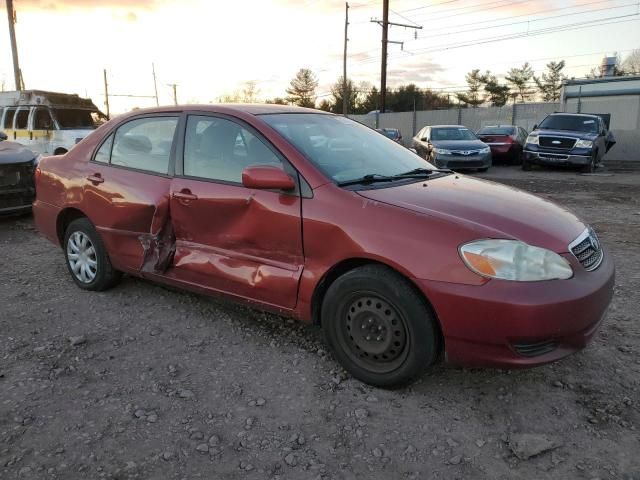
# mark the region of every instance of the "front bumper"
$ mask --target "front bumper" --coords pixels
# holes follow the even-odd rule
[[[555,361],[585,347],[594,335],[602,320],[613,295],[615,271],[609,252],[605,250],[605,258],[598,269],[588,273],[570,254],[565,255],[574,270],[574,277],[568,280],[560,280],[536,282],[516,282],[492,280],[481,286],[473,286],[434,281],[418,280],[418,284],[431,302],[440,321],[444,339],[447,362],[469,366],[508,367],[530,367]]]
[[[549,152],[524,150],[525,160],[531,164],[546,165],[577,166],[583,166],[588,165],[591,161],[591,153],[563,153]]]
[[[29,212],[32,207],[32,203],[35,197],[35,189],[31,188],[2,188],[0,191],[0,215],[9,215]]]
[[[432,162],[435,165],[440,168],[448,168],[456,170],[470,169],[487,168],[491,167],[492,163],[492,156],[490,152],[488,153],[479,155],[461,156],[436,154]]]

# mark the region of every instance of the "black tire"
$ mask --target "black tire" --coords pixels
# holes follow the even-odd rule
[[[590,163],[586,165],[581,168],[582,173],[594,173],[596,169],[596,166],[597,152],[593,152],[595,153],[591,156]]]
[[[532,164],[527,160],[523,158],[522,160],[521,167],[523,171],[531,171],[532,169]]]
[[[520,152],[516,152],[513,156],[510,163],[513,165],[522,165],[524,155],[522,151],[518,151]]]
[[[79,218],[70,223],[65,232],[63,249],[68,270],[75,283],[82,289],[94,291],[101,291],[106,290],[116,285],[121,278],[122,274],[113,268],[103,243],[99,235],[90,221],[86,218]],[[83,253],[87,261],[95,263],[95,267],[92,267],[91,274],[82,274],[74,272],[72,265],[74,261],[77,266],[77,260],[69,258],[74,254],[74,249],[70,243],[70,239],[74,238],[73,243],[77,246],[76,238],[83,238],[84,235],[90,243],[88,248]],[[92,246],[94,254],[87,253]]]
[[[370,385],[389,388],[404,385],[423,373],[437,359],[440,345],[440,337],[437,321],[425,300],[406,279],[394,271],[382,265],[364,265],[346,273],[331,284],[322,302],[321,319],[325,339],[340,364],[356,378]]]
[[[478,172],[484,173],[482,172],[487,172],[489,168],[490,167],[485,167],[484,168],[480,168],[479,167]]]

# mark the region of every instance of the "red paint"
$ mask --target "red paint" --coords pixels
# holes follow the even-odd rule
[[[207,294],[221,294],[309,322],[313,319],[314,295],[323,278],[335,267],[350,261],[377,261],[392,267],[412,281],[433,306],[442,329],[448,359],[457,363],[489,365],[532,365],[550,361],[583,347],[593,334],[611,298],[614,270],[609,254],[597,271],[587,273],[567,251],[567,246],[586,226],[570,212],[540,198],[503,185],[452,175],[396,187],[353,192],[335,185],[278,133],[260,119],[259,113],[306,110],[271,106],[216,106],[208,105],[137,111],[106,123],[63,157],[51,157],[41,160],[34,211],[37,227],[46,237],[57,243],[61,232],[55,230],[69,211],[89,217],[100,233],[116,269]],[[291,190],[291,175],[270,165],[245,169],[242,184],[230,184],[169,175],[155,175],[88,161],[103,139],[125,120],[156,113],[222,114],[251,126],[291,163],[311,189],[301,196],[299,186]],[[563,254],[572,264],[575,274],[571,280],[524,283],[488,280],[473,273],[460,261],[458,246],[480,238],[513,238]],[[513,342],[543,339],[555,338],[561,346],[550,354],[532,358],[520,357],[511,347]],[[160,240],[175,237],[175,256],[166,267],[151,254]]]

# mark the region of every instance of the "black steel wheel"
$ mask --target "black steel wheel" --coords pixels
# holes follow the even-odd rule
[[[436,360],[440,345],[440,335],[437,322],[428,304],[416,288],[396,272],[382,265],[372,264],[357,268],[346,273],[331,284],[324,298],[321,309],[321,321],[326,340],[338,361],[355,377],[369,384],[381,387],[394,387],[410,382]]]
[[[341,313],[344,321],[339,324],[344,330],[339,337],[347,354],[351,356],[354,361],[363,363],[372,371],[382,373],[392,371],[402,364],[406,358],[407,350],[407,332],[406,321],[389,302],[374,294],[356,294],[351,304],[345,301],[343,310]]]

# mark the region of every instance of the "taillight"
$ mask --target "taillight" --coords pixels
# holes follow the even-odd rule
[[[39,165],[38,165],[35,170],[34,175],[34,181],[36,185],[39,181],[41,173],[41,169]]]

